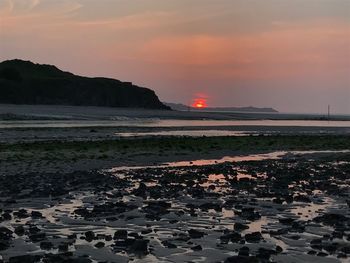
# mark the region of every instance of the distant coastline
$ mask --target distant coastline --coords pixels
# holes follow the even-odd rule
[[[164,102],[162,103],[170,107],[171,109],[181,111],[188,111],[209,112],[241,112],[262,113],[278,113],[277,109],[264,107],[263,108],[250,106],[246,107],[208,107],[199,109],[179,103],[174,103]]]

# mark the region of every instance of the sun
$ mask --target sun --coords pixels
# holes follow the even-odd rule
[[[202,109],[207,107],[206,99],[199,98],[195,98],[197,99],[194,99],[194,101],[192,105],[192,107],[199,109]]]

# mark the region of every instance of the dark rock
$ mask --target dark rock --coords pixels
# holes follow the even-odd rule
[[[242,256],[233,256],[228,258],[223,262],[226,263],[258,263],[260,262],[258,258],[251,256],[246,257]]]
[[[104,242],[99,242],[95,244],[95,247],[98,248],[102,248],[106,245],[105,244]]]
[[[350,254],[350,246],[344,246],[346,247],[342,247],[340,250],[346,254]]]
[[[339,253],[337,256],[337,258],[344,259],[348,258],[346,257],[348,256],[344,253]]]
[[[144,235],[151,233],[152,233],[152,229],[144,229],[146,230],[142,230],[141,233]]]
[[[202,246],[200,245],[198,245],[191,248],[193,251],[201,251],[202,250]]]
[[[283,248],[279,246],[276,246],[276,253],[282,253],[283,252]]]
[[[37,242],[42,241],[46,239],[46,233],[40,232],[42,233],[38,233],[30,235],[29,238],[32,242]]]
[[[85,233],[85,237],[88,242],[90,242],[94,240],[95,238],[95,233],[92,231],[88,231],[86,232]]]
[[[10,213],[6,212],[2,214],[2,216],[3,220],[8,221],[12,219],[12,217]]]
[[[105,241],[109,241],[113,240],[112,236],[110,235],[106,235],[105,237]]]
[[[188,232],[191,239],[192,238],[194,239],[201,238],[205,235],[205,233],[194,229],[190,229]]]
[[[114,240],[121,239],[126,239],[128,235],[128,234],[127,230],[117,230],[114,234],[113,238]]]
[[[162,242],[163,246],[164,246],[168,248],[177,248],[177,246],[169,241],[167,240],[166,240]]]
[[[329,253],[332,254],[337,250],[338,246],[338,244],[334,243],[330,243],[332,244],[323,244],[323,246],[322,246],[324,250],[325,250]]]
[[[294,201],[299,202],[301,202],[310,203],[311,201],[309,197],[305,195],[296,195],[298,196],[294,196]]]
[[[238,231],[242,231],[250,228],[248,227],[250,226],[248,226],[244,224],[239,223],[235,223],[234,228],[234,230]]]
[[[13,215],[17,217],[18,218],[22,219],[27,218],[29,217],[29,213],[28,215],[27,210],[24,209],[20,209],[20,210],[13,213]]]
[[[30,234],[36,234],[40,232],[41,230],[36,226],[30,226],[29,230],[28,230]]]
[[[257,257],[263,260],[268,261],[270,259],[271,255],[274,255],[278,253],[274,250],[262,248],[259,248],[258,252]]]
[[[296,219],[290,218],[280,218],[279,221],[281,224],[287,225],[291,225],[295,220]]]
[[[249,253],[250,249],[248,247],[244,246],[245,247],[241,247],[239,250],[239,254],[237,255],[247,257],[249,256]]]
[[[121,247],[126,248],[132,245],[135,241],[135,239],[127,238],[128,239],[120,240],[115,241],[114,245],[117,247]]]
[[[313,220],[316,222],[322,223],[326,225],[334,226],[340,224],[341,224],[348,221],[349,219],[345,216],[341,214],[335,214],[329,213],[331,214],[325,214],[321,216],[315,217]]]
[[[20,236],[24,235],[25,231],[24,227],[22,226],[17,226],[17,228],[16,226],[14,230],[15,234],[18,234],[16,235]]]
[[[60,243],[58,246],[58,250],[62,252],[64,252],[68,251],[69,247],[69,244],[67,243]]]
[[[40,261],[41,256],[35,255],[20,255],[22,256],[18,256],[10,257],[9,262],[10,263],[35,263]]]
[[[260,219],[261,217],[260,213],[254,211],[255,209],[251,207],[243,207],[241,212],[237,212],[238,215],[248,220],[253,221]]]
[[[40,244],[40,248],[44,250],[49,250],[53,248],[53,244],[51,242],[47,241],[42,241]]]
[[[0,240],[8,240],[12,239],[12,236],[13,232],[9,229],[5,227],[0,227]]]
[[[135,240],[131,246],[129,250],[136,254],[148,254],[148,240]]]
[[[8,240],[0,240],[0,251],[8,249],[10,246],[10,244]]]
[[[41,212],[37,211],[32,211],[31,213],[31,217],[34,218],[42,218],[43,217]]]
[[[318,251],[317,256],[324,257],[328,256],[328,254],[323,252],[319,252]]]
[[[260,242],[263,238],[260,232],[252,232],[254,233],[246,234],[245,236],[245,240],[250,243],[255,243]]]
[[[220,237],[221,242],[224,243],[228,243],[230,240],[232,243],[236,243],[240,241],[242,237],[241,236],[239,233],[235,232],[230,232],[226,234],[224,234],[224,235]]]

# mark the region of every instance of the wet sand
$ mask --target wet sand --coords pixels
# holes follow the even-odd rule
[[[80,262],[278,262],[348,262],[350,235],[349,185],[350,157],[348,153],[317,152],[304,154],[300,152],[286,155],[279,153],[261,156],[256,155],[224,162],[193,163],[148,168],[83,171],[67,173],[20,173],[16,175],[2,175],[0,184],[1,216],[2,220],[0,249],[3,260],[11,262]]]
[[[1,129],[0,158],[0,262],[213,262],[349,262],[350,250],[350,140],[346,133],[321,133],[317,130],[313,133],[295,132],[301,127],[277,134],[264,132],[247,136],[202,137],[142,136],[137,138],[116,136],[115,132],[128,133],[144,131],[159,132],[159,128],[88,127],[84,128]]]

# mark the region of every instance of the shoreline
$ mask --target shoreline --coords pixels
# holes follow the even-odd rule
[[[350,136],[297,136],[256,136],[234,137],[160,137],[138,138],[127,138],[112,140],[86,141],[50,141],[10,143],[0,143],[0,174],[12,174],[30,172],[68,172],[106,169],[121,166],[143,165],[182,161],[191,161],[199,159],[219,159],[226,156],[257,154],[279,151],[295,151],[299,150],[306,151],[313,150],[317,151],[328,150],[350,150]]]
[[[104,141],[108,140],[133,139],[133,137],[148,138],[150,139],[154,137],[164,138],[179,137],[192,137],[197,138],[204,137],[211,137],[217,133],[218,137],[227,136],[264,136],[262,135],[272,136],[350,136],[350,127],[317,127],[285,126],[198,126],[176,127],[130,127],[126,126],[112,127],[90,126],[88,127],[60,127],[52,128],[42,127],[28,128],[24,127],[20,128],[0,128],[0,143],[18,143],[23,142],[25,143],[45,141]]]
[[[150,119],[154,118],[161,119],[188,120],[201,120],[205,119],[210,120],[263,120],[267,119],[276,120],[309,120],[328,121],[328,114],[313,114],[291,113],[248,112],[213,112],[162,110],[155,110],[131,108],[116,108],[106,107],[84,106],[52,105],[28,105],[6,104],[0,104],[0,116],[2,115],[8,119],[8,113],[14,120],[23,118],[36,119],[44,119],[51,118],[54,120],[105,120],[111,121],[120,118],[132,118]],[[350,115],[338,114],[332,114],[331,120],[338,121],[350,121]]]

